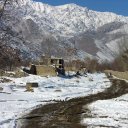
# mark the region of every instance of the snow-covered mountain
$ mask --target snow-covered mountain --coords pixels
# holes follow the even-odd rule
[[[87,8],[78,6],[74,4],[70,4],[59,6],[51,6],[40,2],[36,2],[31,0],[20,0],[11,7],[7,6],[6,10],[8,11],[11,16],[10,20],[7,21],[8,26],[12,26],[12,30],[19,35],[10,40],[9,43],[12,47],[19,48],[23,54],[31,55],[31,57],[35,57],[50,51],[50,54],[57,56],[64,56],[62,57],[70,56],[74,58],[78,58],[83,59],[86,57],[95,57],[102,61],[108,60],[110,61],[114,59],[118,54],[128,48],[127,36],[128,34],[128,17],[117,15],[113,13],[107,12],[98,12],[90,10]]]
[[[18,10],[20,8],[25,11],[24,17],[22,18],[27,19],[31,19],[33,20],[41,26],[39,27],[42,27],[47,30],[53,33],[60,34],[67,36],[74,36],[74,34],[76,34],[87,31],[88,30],[96,30],[97,28],[109,23],[114,22],[128,22],[128,18],[111,13],[107,12],[103,13],[94,11],[88,9],[74,4],[70,4],[59,6],[51,6],[40,2],[36,2],[31,0],[20,0],[20,6],[18,6]]]

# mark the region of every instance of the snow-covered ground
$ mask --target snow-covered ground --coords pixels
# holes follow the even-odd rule
[[[106,78],[105,74],[88,74],[88,77],[82,76],[78,78],[77,77],[71,78],[51,77],[43,77],[31,75],[27,77],[17,78],[9,78],[13,81],[9,83],[0,83],[0,87],[3,87],[3,91],[0,92],[0,128],[11,128],[15,127],[16,123],[16,120],[23,114],[30,111],[38,105],[40,105],[45,104],[51,100],[66,100],[71,98],[85,96],[103,91],[104,89],[110,87],[111,85],[110,81]],[[39,86],[38,88],[34,88],[34,92],[25,92],[26,89],[25,86],[27,82],[38,82]],[[89,80],[93,78],[93,81]]]
[[[126,94],[120,97],[108,100],[100,100],[93,103],[88,106],[88,107],[91,112],[91,117],[89,118],[83,118],[81,123],[84,124],[85,124],[89,127],[87,128],[98,128],[102,126],[103,127],[108,127],[113,128],[111,127],[118,128],[128,128],[128,94]]]

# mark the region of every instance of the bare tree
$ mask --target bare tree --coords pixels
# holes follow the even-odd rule
[[[18,65],[20,61],[19,54],[20,53],[19,50],[15,49],[11,47],[7,44],[10,44],[10,40],[17,36],[17,34],[13,32],[12,27],[8,25],[7,24],[7,23],[11,18],[10,12],[6,10],[7,6],[12,6],[14,2],[17,2],[17,0],[1,0],[0,3],[0,63],[1,61],[0,66],[1,69],[9,68],[7,69],[12,70],[12,67]]]
[[[0,63],[1,61],[0,66],[1,69],[5,69],[12,70],[13,67],[18,66],[21,60],[20,61],[19,54],[19,50],[14,49],[8,46],[9,47],[6,46],[1,48],[0,46],[1,49],[0,54]]]
[[[46,43],[47,46],[46,53],[47,56],[51,57],[52,53],[51,52],[51,44],[52,46],[50,39],[48,37],[46,40],[47,45]]]

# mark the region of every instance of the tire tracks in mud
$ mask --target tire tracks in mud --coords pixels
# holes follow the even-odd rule
[[[89,109],[83,110],[83,106],[85,106],[95,101],[100,100],[105,100],[119,97],[120,96],[128,93],[128,83],[123,80],[115,79],[110,79],[111,83],[112,81],[112,86],[106,89],[105,91],[95,94],[84,97],[79,98],[75,98],[68,101],[64,101],[52,104],[48,104],[36,109],[32,111],[27,115],[21,118],[20,122],[22,126],[18,126],[21,128],[86,128],[86,126],[82,126],[80,123],[81,115],[84,113],[88,113]]]

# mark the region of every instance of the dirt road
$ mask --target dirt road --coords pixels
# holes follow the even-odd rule
[[[25,116],[20,120],[19,120],[22,125],[21,128],[84,128],[87,126],[81,126],[80,124],[81,114],[84,113],[88,112],[90,110],[84,110],[82,109],[83,107],[84,106],[95,101],[100,100],[110,99],[118,97],[124,94],[128,93],[128,82],[127,84],[124,80],[120,80],[112,79],[111,82],[112,82],[112,86],[103,92],[85,97],[72,99],[68,101],[58,102],[59,103],[50,104],[43,106],[32,111],[32,112]]]

